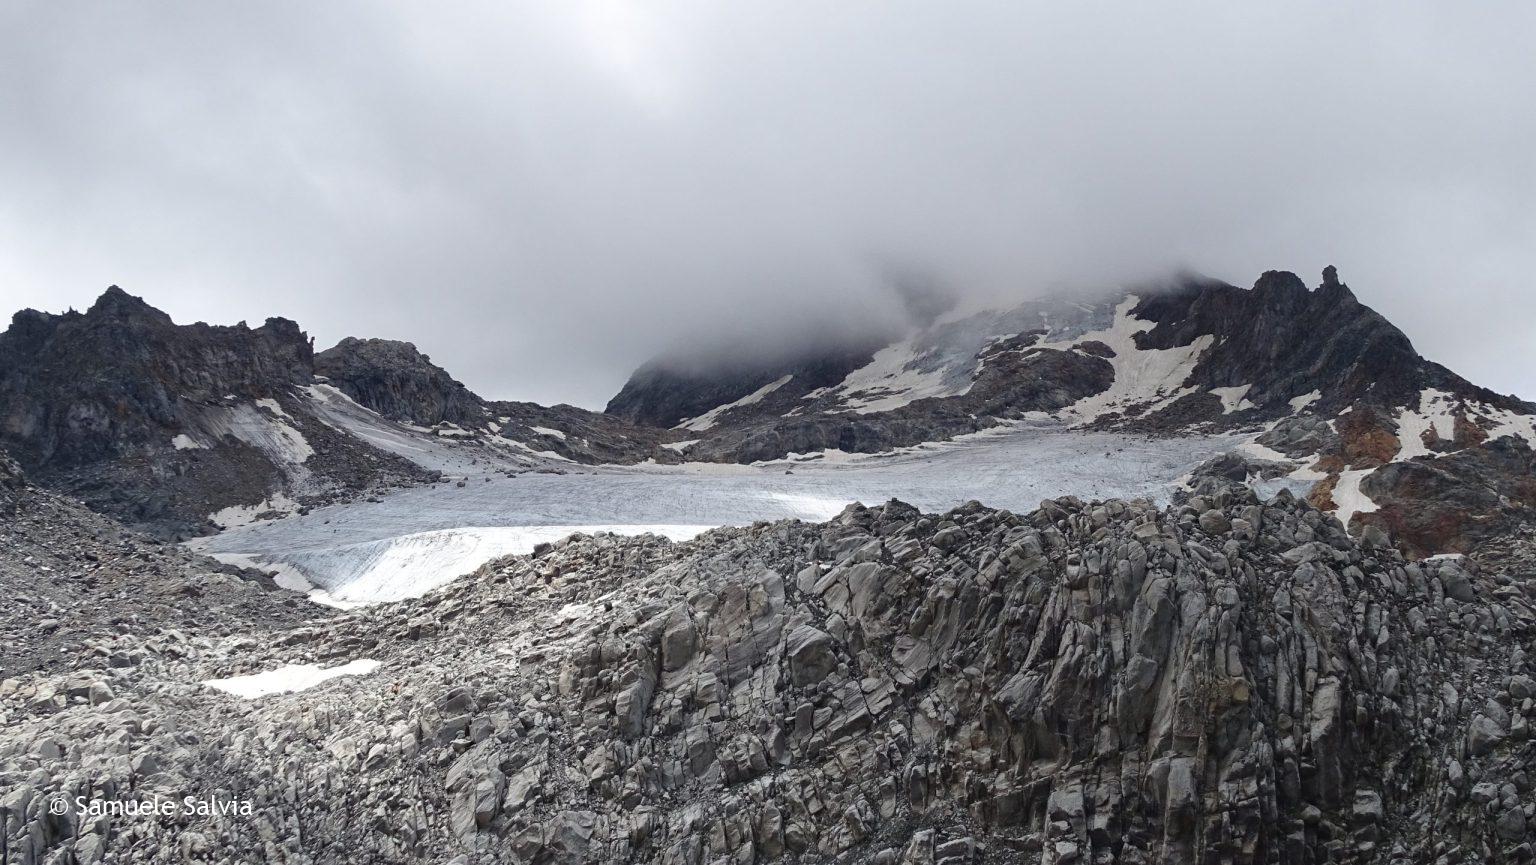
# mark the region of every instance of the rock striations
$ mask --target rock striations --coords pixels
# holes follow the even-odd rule
[[[1408,562],[1374,529],[1356,541],[1332,518],[1284,492],[1261,503],[1249,489],[1206,479],[1184,504],[1160,510],[1144,502],[1051,500],[1027,515],[970,506],[931,516],[899,503],[847,510],[825,525],[785,522],[714,531],[688,543],[582,536],[503,561],[419,600],[346,613],[266,639],[130,631],[91,642],[73,678],[24,674],[0,683],[0,776],[10,857],[17,862],[602,862],[1143,863],[1526,862],[1533,856],[1536,665],[1528,651],[1536,621],[1531,573],[1486,572],[1456,557]],[[243,701],[196,683],[294,664],[338,665],[368,659],[379,669],[293,693]],[[54,798],[119,799],[158,796],[250,802],[251,814],[107,818],[49,814]]]

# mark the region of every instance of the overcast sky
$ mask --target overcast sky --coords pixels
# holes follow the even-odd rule
[[[294,317],[325,347],[348,334],[409,339],[483,396],[601,406],[639,361],[715,328],[775,330],[807,321],[889,320],[896,309],[884,282],[891,269],[921,271],[965,290],[996,295],[1112,285],[1185,266],[1247,287],[1264,269],[1295,269],[1312,285],[1331,262],[1361,298],[1404,328],[1422,353],[1493,389],[1536,397],[1536,100],[1536,3],[1213,3],[583,2],[388,3],[384,2],[134,3],[5,0],[0,14],[0,308],[82,309],[114,282],[187,322]]]

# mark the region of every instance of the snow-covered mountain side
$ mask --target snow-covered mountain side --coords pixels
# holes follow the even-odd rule
[[[1406,335],[1355,297],[1330,266],[1318,287],[1310,290],[1291,272],[1267,272],[1251,290],[1196,277],[1098,299],[1050,299],[968,314],[949,313],[862,357],[801,358],[748,371],[735,368],[715,382],[692,361],[684,372],[669,375],[664,358],[644,367],[608,406],[610,414],[672,425],[670,448],[691,460],[748,462],[823,451],[872,452],[949,438],[1020,418],[1053,418],[1082,427],[1180,436],[1249,428],[1263,435],[1246,451],[1252,476],[1286,475],[1313,483],[1313,500],[1327,508],[1387,527],[1418,551],[1457,549],[1536,506],[1532,448],[1536,443],[1536,405],[1482,388],[1419,356]]]
[[[639,369],[604,411],[482,399],[406,342],[350,338],[318,354],[295,322],[273,318],[259,328],[183,325],[113,287],[86,313],[20,312],[0,339],[0,441],[36,479],[133,524],[183,536],[443,478],[452,483],[599,464],[742,463],[888,452],[1024,421],[1161,436],[1209,437],[1243,431],[1251,440],[1209,471],[1254,481],[1285,482],[1354,528],[1381,526],[1414,554],[1465,550],[1536,516],[1536,405],[1486,390],[1419,356],[1406,335],[1361,302],[1329,267],[1314,290],[1290,273],[1266,272],[1250,290],[1195,276],[1095,298],[1054,298],[968,313],[929,303],[904,335],[850,337],[772,359],[661,359]],[[577,515],[569,524],[607,523]]]

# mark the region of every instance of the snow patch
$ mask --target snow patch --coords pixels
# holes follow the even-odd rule
[[[300,467],[314,452],[304,436],[294,427],[265,415],[250,404],[241,404],[230,408],[215,409],[204,416],[205,431],[216,439],[228,435],[259,450],[275,462]]]
[[[1114,380],[1108,389],[1080,400],[1064,410],[1063,415],[1082,423],[1089,423],[1103,415],[1139,405],[1150,411],[1172,403],[1196,390],[1184,385],[1201,356],[1215,339],[1210,335],[1200,336],[1189,345],[1163,349],[1139,349],[1134,338],[1155,326],[1154,322],[1132,317],[1131,312],[1139,301],[1138,295],[1129,295],[1116,307],[1112,325],[1107,329],[1086,333],[1060,342],[1036,344],[1041,348],[1068,350],[1074,345],[1087,341],[1103,342],[1113,350],[1115,356],[1107,359],[1114,369]]]
[[[922,334],[914,334],[902,341],[877,351],[870,363],[850,373],[834,390],[845,395],[844,405],[859,415],[888,411],[905,406],[919,399],[960,396],[968,392],[973,379],[968,378],[964,383],[956,383],[949,369],[943,363],[930,363],[927,368],[922,368],[926,353],[919,351],[918,341]]]
[[[1360,488],[1363,478],[1372,473],[1375,469],[1342,470],[1332,492],[1332,499],[1335,505],[1334,514],[1347,527],[1353,515],[1378,511],[1378,506]]]
[[[1300,412],[1317,401],[1321,398],[1321,394],[1320,390],[1314,390],[1310,392],[1293,398],[1289,402],[1293,412]]]
[[[537,426],[533,426],[529,428],[534,432],[546,436],[556,438],[563,441],[566,440],[566,433],[559,430]]]
[[[282,417],[291,421],[292,419],[277,401],[272,398],[261,398],[254,401],[256,405],[265,408]]]
[[[694,439],[682,441],[662,444],[661,447],[675,452],[681,454],[690,447],[699,443],[703,439]]]
[[[210,515],[209,519],[222,529],[226,529],[248,525],[257,521],[258,517],[265,513],[274,512],[286,515],[298,510],[299,504],[291,499],[283,492],[277,492],[257,503],[249,505],[233,505],[222,509]]]
[[[1454,394],[1430,388],[1420,393],[1418,410],[1402,409],[1397,416],[1398,436],[1400,447],[1393,461],[1403,461],[1433,453],[1424,443],[1424,434],[1432,430],[1439,439],[1450,440],[1454,435]]]
[[[1228,387],[1211,388],[1210,392],[1221,400],[1224,415],[1257,407],[1245,397],[1251,389],[1252,384]]]
[[[254,699],[274,694],[302,691],[338,677],[366,675],[375,671],[380,665],[380,661],[369,659],[360,659],[335,667],[325,668],[312,664],[287,665],[261,673],[217,679],[204,680],[201,684],[247,699]]]
[[[1292,462],[1291,458],[1280,452],[1259,443],[1255,440],[1240,444],[1234,450],[1248,456],[1263,460],[1281,462]]]
[[[1494,428],[1488,432],[1490,440],[1506,436],[1514,436],[1522,439],[1536,449],[1536,416],[1519,414],[1505,409],[1494,409],[1483,405],[1478,414],[1485,420],[1493,422]]]
[[[713,427],[724,413],[738,408],[756,404],[769,394],[784,386],[794,377],[791,373],[763,386],[738,400],[716,407],[694,418],[686,420],[674,427],[699,432],[705,431]]]
[[[207,446],[193,439],[189,436],[183,433],[173,437],[171,441],[172,446],[177,450],[207,449]]]

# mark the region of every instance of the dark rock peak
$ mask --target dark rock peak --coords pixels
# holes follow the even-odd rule
[[[329,355],[346,352],[371,355],[380,358],[388,358],[394,361],[413,364],[432,365],[430,356],[420,351],[412,342],[380,338],[362,338],[349,336],[344,338],[330,349],[325,350],[322,354]]]
[[[463,425],[477,424],[484,420],[484,401],[408,342],[384,339],[347,337],[335,346],[315,355],[315,372],[326,377],[355,401],[387,417],[428,425],[447,422]]]
[[[116,285],[111,285],[104,291],[87,311],[86,316],[90,318],[107,318],[121,320],[135,319],[171,325],[172,321],[168,314],[155,308],[139,297],[128,293]]]

